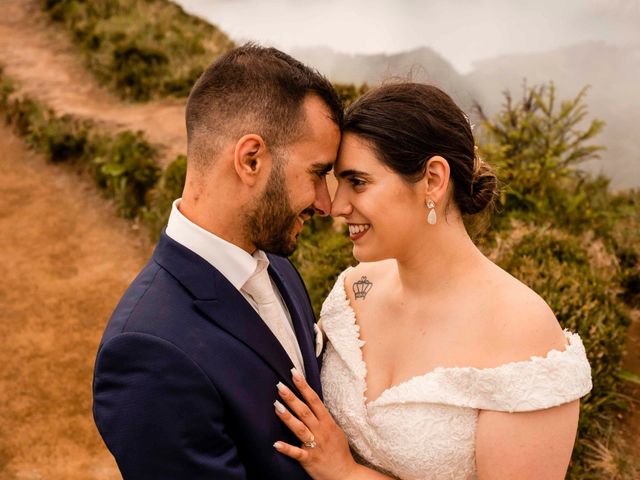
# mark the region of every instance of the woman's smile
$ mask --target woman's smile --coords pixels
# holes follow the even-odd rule
[[[370,224],[348,224],[350,239],[354,242],[364,236],[371,226]]]

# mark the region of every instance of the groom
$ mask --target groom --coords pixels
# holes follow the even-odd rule
[[[298,463],[277,452],[272,446],[276,439],[301,444],[273,413],[278,381],[292,388],[291,369],[295,367],[316,391],[320,392],[318,364],[314,350],[314,316],[303,281],[286,257],[293,252],[304,221],[315,213],[327,215],[331,206],[325,176],[332,167],[339,145],[343,106],[327,79],[280,51],[248,44],[221,57],[205,71],[193,88],[187,103],[188,165],[183,197],[174,203],[168,224],[150,261],[127,290],[108,323],[96,359],[93,388],[95,421],[125,480],[150,479],[308,479]]]

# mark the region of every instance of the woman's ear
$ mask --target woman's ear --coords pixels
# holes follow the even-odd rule
[[[270,171],[271,161],[271,157],[268,153],[266,145],[262,137],[256,134],[247,134],[240,138],[236,143],[233,154],[234,168],[240,179],[244,183],[249,186],[253,186],[257,183],[259,178]]]
[[[450,177],[450,167],[446,159],[440,156],[433,156],[428,160],[423,181],[425,190],[425,201],[430,199],[439,205],[445,199]]]

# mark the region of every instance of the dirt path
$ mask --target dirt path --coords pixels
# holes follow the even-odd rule
[[[86,175],[77,173],[68,167],[46,164],[43,158],[29,151],[5,126],[0,125],[0,303],[0,480],[107,480],[120,478],[115,463],[103,444],[93,424],[91,412],[91,380],[96,348],[109,315],[126,287],[151,253],[147,233],[133,231],[130,223],[115,216],[113,205],[101,197]]]
[[[626,347],[626,352],[623,363],[623,367],[640,375],[640,309],[636,309],[631,312],[631,318],[632,322],[629,331]],[[637,457],[637,452],[640,451],[640,403],[636,403],[631,405],[631,411],[624,420],[621,430],[623,435],[626,439],[629,449],[635,459],[637,468],[640,468],[640,461]],[[625,384],[625,393],[636,399],[640,402],[640,385]]]
[[[167,100],[142,104],[126,104],[99,86],[90,73],[85,70],[80,57],[61,26],[52,24],[40,9],[39,0],[0,0],[0,62],[4,65],[6,73],[19,82],[19,91],[46,102],[59,113],[67,113],[105,123],[116,129],[144,130],[149,140],[162,147],[162,163],[172,160],[177,154],[186,153],[186,134],[184,126],[184,100]]]

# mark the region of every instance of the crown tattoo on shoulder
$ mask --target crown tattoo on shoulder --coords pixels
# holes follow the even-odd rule
[[[361,279],[353,284],[353,291],[356,299],[365,299],[367,294],[371,290],[373,283],[368,280],[366,276],[362,276]]]

